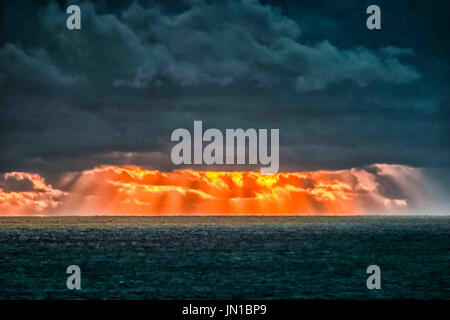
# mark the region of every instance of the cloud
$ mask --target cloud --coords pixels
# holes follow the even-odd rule
[[[378,54],[372,51],[362,47],[350,50],[340,50],[326,41],[324,41],[313,47],[309,47],[295,44],[296,49],[294,54],[298,55],[300,60],[306,61],[307,68],[305,74],[301,74],[297,76],[295,81],[297,90],[302,91],[320,90],[326,88],[329,84],[338,83],[347,80],[352,82],[360,87],[365,87],[374,82],[395,83],[408,83],[419,79],[420,77],[415,69],[399,62],[400,56],[413,54],[411,50],[388,47],[380,50]]]
[[[282,87],[303,92],[321,90],[331,85],[346,81],[361,87],[377,82],[402,84],[412,82],[421,77],[414,67],[400,62],[399,58],[406,54],[413,54],[412,50],[390,47],[376,51],[362,47],[342,50],[325,40],[310,45],[302,36],[298,24],[271,6],[265,6],[256,1],[226,1],[218,3],[199,2],[194,5],[187,4],[187,9],[180,12],[169,10],[161,4],[146,8],[135,2],[119,15],[99,13],[93,4],[82,2],[83,25],[82,30],[74,32],[61,28],[67,15],[54,3],[50,3],[39,15],[41,22],[39,26],[48,36],[41,49],[25,52],[11,44],[6,44],[1,51],[0,59],[11,66],[6,69],[9,74],[35,75],[43,81],[65,85],[76,84],[76,76],[91,85],[126,86],[137,88],[156,87],[163,85],[189,86],[212,85],[221,87],[243,82],[255,83],[263,87]]]
[[[8,78],[13,79],[19,79],[31,83],[44,83],[51,86],[64,86],[76,84],[76,78],[72,76],[63,73],[54,65],[47,53],[44,49],[34,49],[29,51],[28,53],[19,47],[13,44],[7,43],[0,50],[0,59],[5,74],[0,76],[0,84]]]
[[[124,166],[106,165],[79,172],[68,172],[59,176],[57,184],[60,189],[52,188],[40,175],[21,172],[6,173],[0,183],[0,215],[212,215],[216,214],[233,215],[314,215],[397,214],[446,214],[448,206],[442,203],[446,196],[439,187],[421,169],[400,165],[374,164],[361,169],[325,170],[302,172],[283,172],[273,175],[262,175],[256,171],[201,171],[186,169],[169,172],[147,169],[134,165]],[[25,188],[20,182],[30,182]]]
[[[116,80],[117,85],[126,84],[138,87],[144,87],[159,76],[166,76],[182,85],[214,84],[223,86],[242,81],[253,81],[262,86],[284,85],[301,91],[320,90],[331,84],[348,80],[359,86],[365,86],[372,82],[407,83],[418,79],[419,75],[413,67],[400,63],[398,58],[406,54],[412,54],[411,50],[399,49],[391,47],[375,52],[365,48],[358,48],[347,50],[340,50],[325,40],[314,45],[305,44],[298,24],[271,7],[262,5],[256,1],[245,1],[233,2],[229,1],[224,3],[198,4],[179,14],[168,14],[157,8],[145,8],[134,2],[121,16],[121,22],[139,36],[134,53],[139,64],[133,80]]]
[[[360,167],[373,163],[397,163],[420,167],[449,167],[448,131],[449,124],[446,64],[434,58],[410,28],[418,25],[413,16],[404,21],[407,11],[400,2],[384,9],[400,14],[396,20],[385,15],[383,22],[393,27],[383,29],[381,37],[367,30],[359,15],[349,15],[360,7],[357,1],[339,5],[328,3],[319,9],[305,1],[287,5],[264,5],[254,1],[197,2],[192,1],[100,4],[82,3],[82,30],[67,30],[65,6],[52,2],[41,3],[28,10],[18,2],[5,3],[5,36],[0,46],[0,143],[0,172],[19,171],[36,172],[47,176],[69,171],[81,171],[106,163],[118,165],[135,164],[164,171],[175,169],[170,160],[170,134],[176,127],[192,128],[193,120],[203,120],[205,127],[226,128],[280,128],[280,169],[296,171]],[[112,161],[108,155],[116,152],[123,154],[154,154],[137,160],[119,157]],[[195,167],[205,171],[209,167]]]
[[[21,215],[49,214],[62,203],[63,198],[68,194],[66,192],[56,189],[45,183],[45,179],[36,174],[21,172],[10,172],[3,175],[0,185],[6,189],[0,188],[0,215],[10,215],[8,216]],[[29,190],[24,191],[24,187]]]

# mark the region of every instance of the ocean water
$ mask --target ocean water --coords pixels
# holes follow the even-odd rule
[[[0,218],[0,299],[413,299],[450,299],[449,259],[450,255],[450,217],[58,217],[48,218]],[[381,290],[368,290],[366,286],[366,267],[373,264],[381,267]],[[81,290],[68,290],[66,268],[74,264],[81,267]]]

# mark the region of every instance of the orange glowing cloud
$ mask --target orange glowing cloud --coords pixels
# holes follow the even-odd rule
[[[107,165],[84,171],[75,176],[69,175],[74,180],[69,190],[65,191],[55,189],[41,177],[35,174],[15,172],[5,174],[4,179],[25,180],[32,182],[32,190],[7,192],[0,188],[0,215],[33,214],[93,215],[297,215],[328,214],[345,215],[375,213],[401,213],[408,209],[412,198],[419,197],[418,188],[414,189],[412,194],[407,182],[415,178],[419,184],[421,179],[420,169],[397,165],[374,165],[364,169],[356,169],[329,171],[297,172],[283,172],[272,175],[262,175],[258,172],[246,171],[233,172],[225,171],[197,171],[189,169],[166,172],[145,169],[137,166],[117,166]],[[389,189],[397,188],[394,197],[385,192]]]
[[[67,193],[57,189],[53,189],[51,185],[46,184],[44,179],[38,175],[22,172],[12,172],[4,174],[4,184],[14,184],[18,182],[29,182],[29,190],[25,191],[15,191],[5,192],[4,189],[0,188],[0,215],[17,215],[40,214],[45,214],[61,205],[61,200]]]
[[[68,214],[143,215],[213,215],[217,214],[238,215],[254,214],[259,215],[340,214],[363,214],[377,210],[381,213],[394,210],[403,210],[407,205],[407,200],[391,198],[384,195],[376,174],[362,169],[331,171],[299,172],[287,172],[270,175],[262,175],[258,172],[246,172],[178,170],[171,172],[144,169],[136,166],[104,166],[84,171],[73,186],[61,211]]]

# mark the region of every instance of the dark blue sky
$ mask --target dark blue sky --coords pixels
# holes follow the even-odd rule
[[[79,32],[66,30],[65,2],[37,1],[6,1],[1,4],[0,65],[1,172],[16,170],[52,173],[86,169],[103,163],[126,164],[130,163],[170,171],[170,133],[177,127],[192,128],[193,120],[203,120],[204,127],[233,128],[280,128],[280,170],[338,169],[363,166],[374,163],[393,163],[449,170],[449,29],[447,17],[450,7],[447,1],[208,1],[179,1],[105,1],[98,5],[82,2],[82,28]],[[366,7],[371,4],[380,5],[382,15],[382,29],[371,31],[366,28]]]

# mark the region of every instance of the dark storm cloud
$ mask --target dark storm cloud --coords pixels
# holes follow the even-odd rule
[[[61,86],[74,84],[75,78],[64,74],[50,61],[46,51],[37,49],[35,50],[30,50],[30,54],[25,53],[22,49],[12,44],[7,43],[0,51],[0,60],[4,62],[4,81],[10,77],[13,78],[22,78],[24,81],[28,80],[23,78],[24,74],[28,76],[29,81],[45,83],[49,85],[61,85]]]
[[[6,30],[0,50],[0,68],[2,171],[19,170],[71,171],[89,168],[101,163],[119,164],[137,160],[140,165],[169,170],[170,132],[177,127],[191,128],[193,120],[203,120],[205,127],[232,128],[281,128],[281,169],[336,169],[382,162],[441,167],[448,166],[449,103],[448,82],[442,74],[450,70],[441,50],[434,57],[432,48],[423,46],[429,38],[419,32],[421,20],[412,13],[410,2],[382,3],[383,27],[381,31],[368,31],[365,27],[365,7],[356,1],[312,3],[303,1],[261,5],[258,1],[229,1],[223,2],[187,1],[171,6],[164,2],[125,2],[110,6],[82,3],[82,30],[70,32],[65,26],[65,5],[49,2],[40,6],[34,2],[28,7],[18,0],[3,6],[3,25]],[[22,33],[18,21],[24,21]]]
[[[41,26],[45,31],[48,50],[25,50],[9,43],[1,52],[1,58],[5,63],[6,74],[14,78],[22,74],[37,75],[39,80],[65,85],[74,83],[76,78],[87,79],[89,85],[94,85],[99,81],[105,85],[143,87],[161,84],[160,78],[182,85],[201,85],[210,84],[224,86],[241,81],[253,81],[264,87],[279,85],[300,91],[321,90],[332,84],[347,80],[359,86],[364,87],[374,82],[397,83],[407,83],[419,79],[419,75],[413,67],[398,61],[402,56],[415,54],[412,50],[388,47],[375,51],[360,47],[343,51],[325,40],[308,45],[301,35],[301,31],[296,22],[267,6],[262,6],[256,1],[231,2],[208,4],[200,2],[184,11],[176,14],[167,13],[158,7],[145,8],[135,2],[118,16],[98,13],[92,4],[81,5],[83,16],[83,29],[79,32],[73,32],[63,28],[67,16],[57,4],[52,3],[39,12]]]

